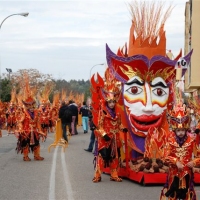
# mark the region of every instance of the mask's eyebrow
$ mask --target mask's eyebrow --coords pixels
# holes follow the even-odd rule
[[[151,87],[155,87],[159,86],[164,88],[168,88],[168,86],[164,85],[164,83],[160,81],[160,82],[154,84],[153,85],[151,81],[150,85]]]
[[[130,82],[125,83],[125,85],[137,84],[138,85],[143,86],[144,84],[144,82],[141,82],[137,79],[135,79]]]

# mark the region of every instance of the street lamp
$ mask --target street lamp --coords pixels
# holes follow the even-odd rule
[[[12,73],[12,69],[8,68],[6,68],[6,69],[9,74],[9,81],[10,79],[10,73]]]
[[[8,16],[2,21],[0,25],[0,30],[1,28],[1,27],[4,21],[8,18],[15,15],[18,15],[26,17],[30,14],[28,13],[19,13],[17,14],[13,14]]]
[[[91,79],[91,75],[92,69],[96,66],[100,65],[104,65],[104,63],[99,63],[101,64],[97,64],[91,67],[90,71],[90,75],[89,80]]]
[[[12,16],[18,15],[26,17],[30,14],[27,12],[26,13],[22,13],[12,14],[8,16],[1,22],[0,27],[0,31],[2,26],[2,25],[6,19],[7,19]],[[0,101],[1,99],[1,57],[0,59]],[[12,69],[11,72],[10,71],[9,76],[10,78],[10,74],[12,71]]]

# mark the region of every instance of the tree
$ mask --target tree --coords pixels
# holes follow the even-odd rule
[[[0,93],[0,98],[2,102],[9,102],[11,98],[11,90],[12,86],[10,80],[6,78],[2,79],[1,80],[1,84],[0,82],[1,87],[0,90],[1,88]]]
[[[20,89],[21,85],[23,82],[24,75],[25,73],[28,74],[31,87],[32,86],[36,86],[37,89],[41,89],[42,88],[47,84],[51,84],[53,88],[55,85],[55,83],[52,77],[52,75],[48,74],[44,74],[40,73],[37,69],[21,69],[11,75],[11,80],[12,86],[14,86],[17,88],[15,89]]]
[[[7,76],[4,76],[4,79],[1,80],[1,92],[0,94],[2,101],[6,101],[9,102],[11,97],[11,90],[14,86],[16,90],[18,94],[20,90],[22,87],[24,76],[26,72],[29,76],[30,85],[36,87],[39,93],[43,90],[46,84],[50,84],[52,88],[52,91],[49,97],[49,98],[52,103],[53,95],[54,91],[62,91],[63,89],[67,91],[67,95],[69,95],[71,91],[72,92],[74,97],[80,95],[84,94],[84,100],[88,100],[86,99],[91,96],[90,93],[90,84],[89,80],[85,81],[83,79],[81,80],[70,80],[69,82],[65,80],[56,80],[52,78],[52,75],[40,73],[37,69],[21,69],[14,73],[12,73],[9,80]]]
[[[52,75],[48,74],[44,74],[40,73],[37,69],[23,69],[19,70],[15,73],[12,74],[11,79],[12,85],[14,88],[15,86],[18,93],[21,87],[22,88],[24,76],[26,74],[28,74],[29,78],[29,82],[31,87],[35,86],[39,93],[40,92],[41,92],[47,84],[52,88],[52,92],[50,95],[50,100],[52,103],[53,95],[53,90],[55,86],[56,85],[54,79],[53,81]]]

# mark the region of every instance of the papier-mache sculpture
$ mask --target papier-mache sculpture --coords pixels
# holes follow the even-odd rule
[[[173,109],[173,103],[174,93],[173,89],[175,81],[180,81],[186,70],[190,62],[192,51],[187,55],[181,58],[181,53],[172,61],[166,54],[166,35],[164,29],[164,25],[172,10],[172,6],[169,6],[166,11],[163,10],[164,6],[163,2],[158,3],[152,2],[145,2],[139,3],[135,1],[131,4],[129,4],[132,17],[132,24],[130,30],[129,46],[125,45],[123,48],[119,48],[117,54],[112,52],[108,45],[106,45],[106,55],[108,68],[116,80],[121,83],[122,90],[121,97],[118,102],[118,109],[122,116],[122,122],[123,126],[128,128],[126,139],[122,133],[121,136],[122,143],[127,143],[128,147],[125,152],[125,160],[129,162],[129,166],[126,165],[126,171],[129,170],[127,177],[130,177],[130,171],[155,172],[166,172],[165,168],[160,159],[163,155],[163,148],[166,141],[166,137],[169,133],[169,127],[167,119],[167,111]],[[98,75],[96,82],[93,80],[92,92],[102,89],[98,86],[104,79]],[[154,168],[152,166],[159,166]],[[97,108],[97,100],[96,105]]]

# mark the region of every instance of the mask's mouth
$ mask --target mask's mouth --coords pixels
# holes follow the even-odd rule
[[[155,115],[151,115],[147,116],[148,115],[143,115],[139,116],[131,115],[130,116],[131,123],[135,126],[135,128],[141,131],[147,132],[149,129],[149,128],[153,127],[157,127],[161,124],[162,118],[163,114],[156,116]]]

